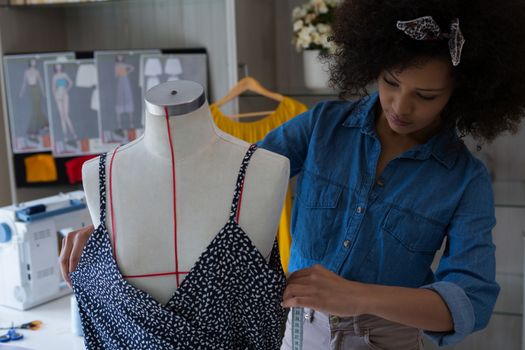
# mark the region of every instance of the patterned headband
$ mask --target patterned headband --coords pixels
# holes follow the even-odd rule
[[[404,21],[397,21],[397,28],[413,39],[418,40],[436,40],[448,38],[448,43],[453,65],[456,66],[460,63],[462,50],[465,40],[461,32],[459,25],[459,18],[454,18],[450,24],[450,32],[446,33],[442,32],[439,26],[431,16],[424,16],[412,20]]]

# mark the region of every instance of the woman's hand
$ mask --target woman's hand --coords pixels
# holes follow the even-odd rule
[[[365,314],[375,315],[388,320],[416,328],[439,332],[448,332],[454,329],[452,317],[448,307],[438,293],[424,288],[412,288],[367,284],[347,280],[319,265],[297,271],[289,277],[288,284],[283,296],[282,307],[305,307],[326,313],[343,317],[353,316]]]
[[[71,232],[63,239],[61,252],[59,262],[62,275],[67,284],[71,289],[71,282],[69,278],[69,272],[73,272],[77,266],[84,247],[87,241],[94,230],[94,225],[89,225],[84,228]]]
[[[288,285],[283,295],[283,299],[282,306],[287,308],[292,307],[305,307],[330,314],[344,317],[358,315],[363,313],[363,295],[366,299],[366,284],[356,282],[347,280],[341,277],[320,265],[313,265],[315,266],[294,272],[288,279]]]

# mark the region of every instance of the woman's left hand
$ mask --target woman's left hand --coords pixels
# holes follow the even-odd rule
[[[283,299],[282,306],[287,308],[294,307],[304,307],[330,314],[344,317],[357,315],[365,313],[363,300],[366,299],[366,284],[347,280],[341,277],[320,265],[313,265],[315,266],[294,272],[288,279],[288,284],[283,295]]]

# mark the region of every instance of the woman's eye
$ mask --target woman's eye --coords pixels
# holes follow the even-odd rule
[[[437,97],[435,96],[429,96],[419,95],[420,98],[424,100],[431,101],[429,100],[433,100]]]
[[[389,79],[383,78],[384,82],[391,86],[397,87],[398,85],[394,82],[387,80]]]
[[[435,96],[429,96],[418,94],[417,96],[422,99],[428,101],[434,100],[437,97]],[[389,80],[385,77],[383,77],[384,82],[389,85],[393,87],[398,87],[398,84],[395,82]]]

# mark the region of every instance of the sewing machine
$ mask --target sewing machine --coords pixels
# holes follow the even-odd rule
[[[61,275],[58,260],[62,244],[62,240],[70,231],[89,225],[91,221],[85,202],[84,191],[74,191],[23,203],[0,208],[0,305],[6,306],[21,310],[25,310],[65,295],[71,292]]]

